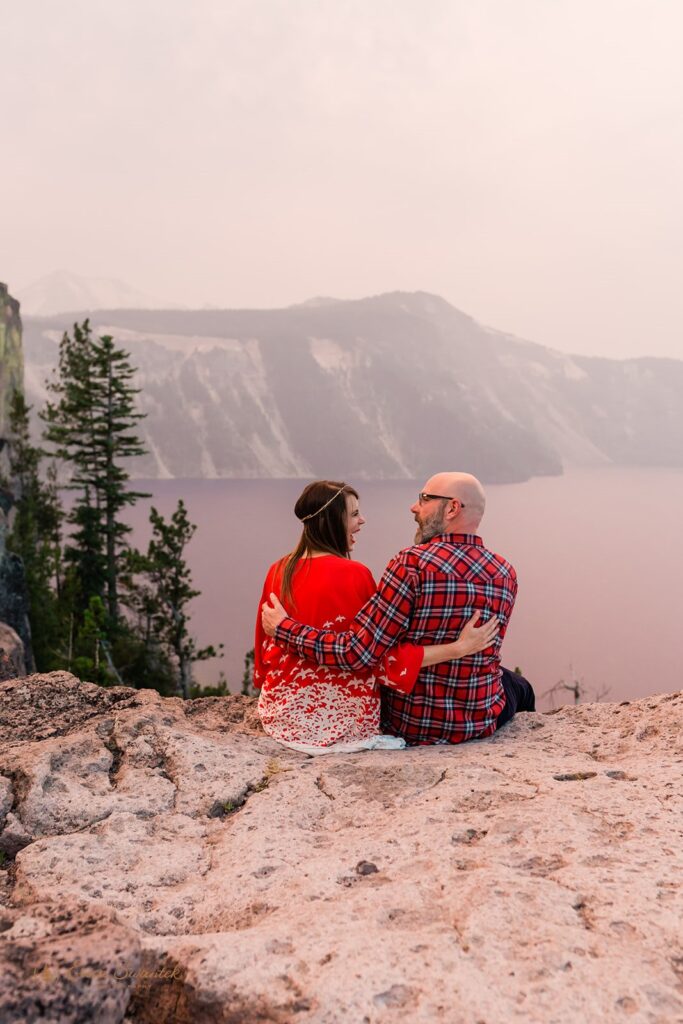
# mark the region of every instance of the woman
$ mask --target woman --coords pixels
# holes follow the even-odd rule
[[[264,730],[279,742],[309,754],[375,748],[395,748],[405,746],[401,738],[380,735],[380,683],[410,693],[421,667],[471,655],[489,646],[498,631],[498,619],[492,618],[480,628],[475,628],[479,612],[469,620],[456,642],[425,647],[404,643],[391,650],[377,670],[354,672],[318,665],[282,650],[263,630],[261,623],[261,605],[268,600],[271,592],[279,593],[283,603],[300,621],[339,633],[348,628],[356,613],[375,592],[376,584],[368,567],[349,559],[357,535],[365,521],[360,512],[357,492],[345,483],[323,480],[307,485],[293,508],[304,529],[296,549],[272,566],[267,574],[257,616],[255,642],[254,685],[261,688],[258,709]]]

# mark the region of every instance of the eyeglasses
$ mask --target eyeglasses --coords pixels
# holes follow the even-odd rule
[[[456,498],[452,496],[447,496],[425,493],[427,492],[419,492],[418,497],[418,501],[420,505],[432,500],[458,501],[460,508],[465,508],[466,506]]]

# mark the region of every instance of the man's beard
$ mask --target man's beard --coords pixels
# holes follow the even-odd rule
[[[418,525],[415,536],[415,544],[425,543],[441,533],[445,532],[445,526],[444,522],[443,511],[429,516],[425,519],[422,524],[418,523]]]

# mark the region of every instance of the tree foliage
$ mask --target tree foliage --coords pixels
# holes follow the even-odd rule
[[[153,533],[146,554],[133,553],[130,560],[131,571],[128,595],[128,603],[136,612],[148,645],[160,647],[162,651],[176,666],[180,693],[187,699],[192,687],[192,664],[196,662],[219,656],[224,645],[199,647],[189,629],[189,603],[201,593],[192,586],[191,573],[185,558],[185,550],[197,527],[189,521],[184,502],[180,499],[170,520],[166,520],[153,506],[149,512]]]
[[[32,443],[30,435],[30,409],[21,393],[15,390],[10,401],[9,465],[15,502],[11,526],[6,539],[8,549],[22,559],[27,589],[31,606],[30,614],[33,654],[37,667],[48,669],[58,667],[60,639],[63,631],[59,604],[62,586],[61,539],[62,510],[54,472],[51,466],[42,479],[41,471],[46,452]]]
[[[117,349],[110,335],[94,339],[87,319],[81,326],[75,324],[72,337],[65,333],[61,341],[57,374],[48,387],[56,399],[48,403],[42,415],[46,426],[44,438],[55,447],[55,455],[71,467],[71,477],[67,486],[79,494],[67,518],[74,528],[64,557],[74,566],[81,615],[85,612],[91,595],[105,598],[110,621],[115,623],[119,614],[119,557],[126,548],[130,528],[121,518],[122,509],[149,495],[126,487],[129,475],[122,460],[144,454],[145,450],[134,429],[143,414],[136,411],[135,400],[138,390],[132,384],[134,372],[126,352]]]
[[[128,460],[145,453],[135,429],[143,414],[136,410],[135,372],[127,353],[117,348],[110,335],[94,339],[88,320],[61,339],[58,367],[48,387],[51,396],[40,416],[44,424],[43,437],[67,478],[63,486],[75,494],[66,515],[61,505],[54,462],[46,473],[41,472],[47,452],[30,441],[29,410],[21,394],[14,394],[11,419],[10,470],[17,504],[7,546],[23,559],[31,604],[30,616],[38,670],[67,668],[84,678],[104,685],[121,684],[155,687],[163,693],[191,694],[193,662],[220,655],[214,646],[199,648],[190,630],[189,604],[199,593],[193,586],[184,551],[195,531],[182,500],[168,522],[153,507],[150,514],[152,538],[145,554],[131,549],[124,511],[148,494],[129,488]]]
[[[254,696],[254,672],[255,650],[252,648],[245,653],[244,663],[244,667],[241,690],[242,695],[249,696]]]

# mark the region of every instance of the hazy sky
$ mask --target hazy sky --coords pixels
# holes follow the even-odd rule
[[[0,277],[15,291],[55,269],[120,279],[166,301],[186,305],[279,306],[322,294],[349,298],[398,289],[432,291],[489,325],[565,350],[606,355],[672,355],[683,359],[683,2],[679,0],[191,0],[0,0],[2,135]]]

